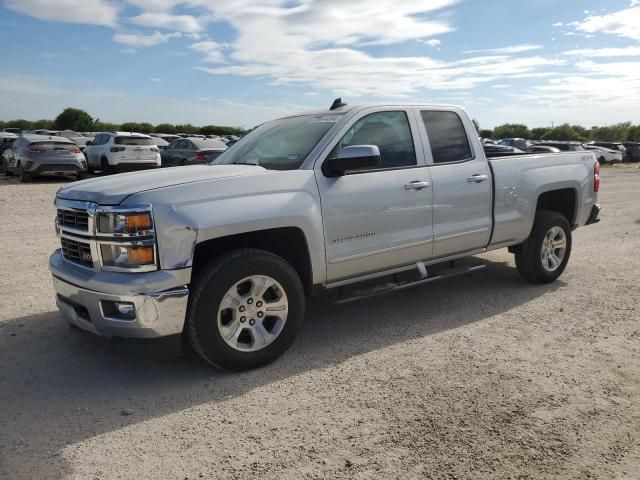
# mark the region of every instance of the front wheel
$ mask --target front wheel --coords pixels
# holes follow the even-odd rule
[[[288,349],[294,340],[302,324],[305,310],[305,295],[301,280],[292,266],[282,258],[269,252],[255,249],[240,249],[225,254],[213,260],[197,275],[191,295],[185,330],[185,334],[194,350],[207,362],[225,369],[238,371],[261,367],[273,361]]]
[[[515,254],[516,266],[519,274],[532,283],[549,283],[555,281],[563,272],[569,260],[572,244],[571,229],[567,220],[562,214],[551,211],[540,211],[536,213],[534,224],[530,236],[517,250]]]

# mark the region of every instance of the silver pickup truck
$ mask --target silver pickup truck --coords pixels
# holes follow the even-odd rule
[[[56,228],[62,246],[49,259],[58,307],[71,324],[106,337],[157,337],[179,334],[209,363],[232,370],[250,369],[271,362],[291,345],[303,321],[306,297],[320,291],[380,280],[382,287],[373,286],[338,301],[345,301],[414,286],[479,268],[438,269],[456,259],[506,247],[515,255],[517,270],[526,280],[536,283],[552,282],[561,275],[569,260],[573,229],[598,221],[599,164],[591,152],[516,155],[487,159],[469,116],[459,107],[419,105],[348,106],[336,101],[330,109],[281,118],[261,125],[208,165],[180,167],[102,177],[66,185],[56,193]]]

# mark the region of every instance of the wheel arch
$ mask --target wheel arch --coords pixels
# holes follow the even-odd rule
[[[571,226],[575,225],[577,221],[578,203],[579,198],[577,189],[571,187],[566,188],[560,188],[546,191],[539,194],[536,203],[536,212],[543,210],[553,211],[562,214],[567,220]]]
[[[307,295],[311,294],[313,286],[313,270],[308,242],[302,229],[298,227],[278,227],[269,229],[241,233],[205,240],[195,245],[192,266],[193,270],[192,277],[196,276],[200,268],[204,266],[213,258],[230,251],[242,248],[253,248],[270,252],[281,257],[291,264],[299,275]]]

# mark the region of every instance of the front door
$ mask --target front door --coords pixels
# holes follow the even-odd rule
[[[433,184],[434,206],[434,257],[444,257],[483,248],[488,244],[492,225],[492,190],[491,173],[486,159],[481,153],[472,151],[467,132],[476,130],[470,122],[466,127],[457,112],[442,110],[421,110],[420,114],[429,147],[432,159],[430,168]]]
[[[361,113],[341,133],[330,155],[335,155],[342,147],[360,145],[377,145],[381,154],[381,169],[354,172],[341,177],[326,177],[318,167],[316,173],[320,190],[327,256],[327,278],[329,282],[406,265],[431,257],[433,236],[432,227],[432,194],[429,170],[425,163],[421,144],[414,141],[415,121],[408,111],[396,108],[380,111],[371,110]]]

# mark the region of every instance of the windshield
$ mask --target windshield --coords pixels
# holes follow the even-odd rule
[[[119,136],[115,138],[115,144],[124,145],[153,145],[153,140],[149,137]]]
[[[244,137],[211,164],[252,164],[275,170],[291,170],[299,168],[306,158],[316,145],[339,119],[342,115],[336,114],[329,114],[325,115],[308,115],[275,120],[264,124],[254,130]]]

